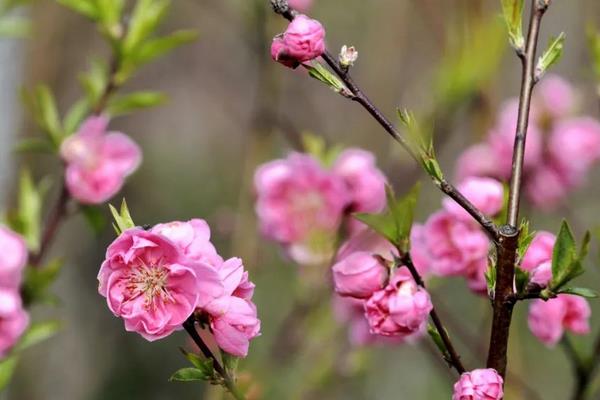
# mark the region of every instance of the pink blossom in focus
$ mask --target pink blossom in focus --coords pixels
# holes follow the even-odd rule
[[[538,231],[536,234],[524,255],[520,265],[524,270],[531,271],[541,264],[552,260],[553,249],[556,239],[555,235],[546,231]]]
[[[273,59],[289,67],[295,68],[300,63],[306,62],[314,59],[322,55],[325,50],[325,31],[322,25],[318,21],[301,14],[295,17],[293,21],[289,24],[286,30],[282,35],[275,37],[271,47],[271,55]]]
[[[29,317],[27,313],[23,308],[19,291],[15,288],[8,289],[6,288],[0,288],[0,357],[5,356],[10,349],[16,344],[26,329],[29,323]]]
[[[28,256],[27,248],[24,240],[21,236],[4,226],[0,225],[0,288],[18,289],[21,283],[23,271],[26,265]]]
[[[455,384],[453,393],[452,400],[500,400],[504,397],[503,386],[503,378],[493,369],[477,369],[472,371],[463,373],[460,378]]]
[[[82,203],[89,204],[97,204],[105,202],[116,194],[124,184],[125,178],[134,172],[141,162],[141,152],[138,146],[127,136],[119,132],[106,132],[109,120],[103,116],[94,116],[84,121],[78,132],[66,139],[61,146],[61,155],[66,164],[65,177],[66,185],[72,197]]]
[[[429,295],[424,289],[417,286],[406,270],[399,270],[384,289],[376,292],[365,302],[365,312],[370,328],[371,333],[386,336],[402,336],[411,335],[422,330],[427,321],[428,315],[432,308],[431,301]]]
[[[311,7],[313,4],[313,0],[288,0],[288,2],[289,6],[295,10],[296,10],[303,13],[308,11]]]
[[[293,69],[297,68],[300,64],[296,59],[290,57],[286,52],[286,46],[282,35],[274,36],[271,46],[270,50],[272,59],[288,67]]]
[[[287,246],[290,254],[295,260],[326,259],[328,255],[325,250],[330,250],[326,242],[332,242],[342,221],[343,214],[350,201],[350,196],[343,181],[323,168],[315,159],[308,155],[293,152],[286,160],[276,160],[263,165],[257,171],[254,179],[257,196],[256,210],[262,231],[265,236]]]
[[[216,270],[209,264],[187,258],[173,242],[164,236],[138,228],[132,228],[122,233],[107,249],[106,258],[101,267],[98,277],[100,294],[106,297],[109,309],[117,316],[124,320],[126,330],[136,332],[148,340],[153,341],[164,337],[181,327],[182,323],[191,315],[196,307],[201,307],[223,295],[224,287]]]
[[[536,267],[531,271],[530,278],[530,282],[537,285],[541,287],[547,287],[553,277],[552,272],[552,261],[546,261]]]
[[[453,214],[446,211],[438,211],[430,216],[424,226],[425,245],[429,254],[430,266],[432,273],[442,276],[464,275],[472,271],[475,265],[487,258],[489,247],[489,240],[486,235],[474,221],[466,221],[458,218]]]
[[[352,200],[350,207],[351,212],[363,212],[376,213],[381,211],[385,208],[386,200],[385,186],[387,181],[385,175],[377,168],[374,155],[370,152],[359,149],[347,149],[340,154],[332,168],[333,173],[341,177],[348,187]]]
[[[458,190],[477,208],[485,214],[489,216],[493,216],[497,214],[502,210],[504,197],[504,189],[502,184],[495,179],[482,177],[470,177],[461,182],[458,186]],[[450,198],[443,199],[443,205],[446,210],[460,218],[467,219],[473,218],[460,205]]]
[[[199,219],[194,219],[185,222],[175,221],[156,225],[150,230],[155,233],[164,236],[178,246],[185,256],[195,261],[199,261],[207,263],[213,266],[221,265],[223,262],[222,258],[218,255],[214,246],[210,241],[211,234],[210,228],[205,220]]]
[[[590,333],[589,319],[591,316],[591,309],[586,299],[572,295],[560,294],[558,297],[544,301],[540,299],[535,300],[530,304],[528,322],[531,331],[537,338],[549,347],[556,345],[563,336],[565,329],[570,331],[575,334],[584,335]]]
[[[368,252],[355,252],[344,258],[335,264],[332,268],[336,292],[343,296],[348,296],[358,298],[368,298],[376,291],[381,290],[388,277],[388,269],[379,258]]]

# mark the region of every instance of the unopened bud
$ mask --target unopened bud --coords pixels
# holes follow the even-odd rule
[[[354,47],[353,46],[347,47],[345,44],[341,49],[339,56],[339,62],[341,66],[346,67],[353,66],[354,62],[356,61],[358,57],[358,53]]]

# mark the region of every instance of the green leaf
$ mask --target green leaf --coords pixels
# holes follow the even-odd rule
[[[94,233],[98,235],[103,231],[106,226],[107,222],[103,212],[99,207],[95,206],[87,206],[81,205],[80,209],[88,224]]]
[[[570,294],[579,296],[587,298],[597,298],[599,295],[597,291],[590,289],[586,288],[570,287],[569,287],[561,289],[558,293],[561,294]]]
[[[102,95],[108,82],[109,76],[108,68],[103,60],[95,60],[91,62],[90,70],[86,73],[80,75],[79,80],[86,94],[88,104],[96,104]]]
[[[491,299],[495,291],[496,281],[497,276],[496,271],[496,266],[491,263],[489,263],[484,275],[485,277],[488,291],[488,295]]]
[[[150,35],[151,35],[165,16],[170,4],[170,0],[138,0],[133,11],[128,31],[123,43],[123,51],[125,56],[131,53]]]
[[[32,93],[23,92],[23,99],[30,110],[39,127],[47,134],[57,148],[62,142],[63,132],[54,96],[49,88],[45,85],[38,85]]]
[[[432,325],[428,324],[427,330],[428,334],[436,346],[442,354],[445,360],[449,362],[451,358],[449,353],[442,339],[440,334],[436,328]]]
[[[40,231],[43,196],[43,190],[35,186],[29,170],[23,170],[20,177],[17,218],[18,226],[18,232],[24,236],[30,251],[35,252],[39,249],[41,230]]]
[[[57,0],[58,3],[72,10],[73,11],[93,20],[99,20],[99,11],[96,5],[96,1],[92,0]]]
[[[163,93],[148,91],[141,91],[113,98],[110,102],[107,109],[109,114],[113,116],[127,114],[140,109],[153,107],[162,104],[166,101],[166,97]]]
[[[125,231],[136,226],[132,219],[125,199],[123,199],[121,205],[120,212],[113,206],[109,204],[110,211],[114,219],[116,225],[113,225],[116,231],[119,235]]]
[[[31,137],[20,140],[15,147],[14,151],[21,153],[54,153],[56,149],[54,145],[45,138]]]
[[[80,100],[73,104],[67,113],[63,121],[65,136],[68,136],[74,133],[78,128],[85,118],[89,113],[90,109],[90,104],[87,98],[85,98]]]
[[[206,375],[206,374],[203,370],[196,368],[182,368],[175,372],[169,379],[170,381],[187,382],[198,381],[202,381],[211,379],[211,377]]]
[[[0,18],[0,37],[21,38],[27,37],[31,32],[31,22],[27,19],[22,17],[16,16],[7,16]]]
[[[544,53],[538,60],[536,68],[536,77],[539,79],[548,69],[559,61],[563,54],[564,44],[566,36],[563,31],[557,38],[553,39]]]
[[[345,86],[341,80],[322,65],[317,62],[310,66],[306,66],[311,77],[323,83],[328,86],[333,90],[338,93],[349,93],[348,89]]]
[[[571,280],[583,272],[583,267],[578,257],[575,240],[571,230],[567,222],[563,220],[556,241],[553,251],[552,268],[552,273],[553,277],[550,285],[553,291],[556,291]]]
[[[18,360],[17,355],[12,355],[0,361],[0,391],[4,390],[10,382],[17,364]]]
[[[522,29],[522,18],[524,6],[524,0],[502,0],[502,5],[504,17],[508,30],[511,45],[516,49],[523,49],[524,45],[524,39]]]
[[[523,258],[531,243],[536,235],[536,231],[530,231],[530,226],[529,221],[523,219],[520,226],[519,231],[520,232],[518,240],[518,245],[517,252],[519,261]]]
[[[112,31],[114,28],[114,26],[119,24],[124,5],[124,0],[93,0],[96,4],[97,13],[100,20],[102,24],[108,31]]]
[[[358,220],[364,223],[372,229],[387,239],[390,243],[397,243],[398,239],[397,228],[394,220],[389,213],[379,214],[357,213],[352,215]]]
[[[60,321],[52,321],[38,322],[31,325],[22,337],[18,343],[15,348],[16,351],[21,351],[26,349],[52,337],[60,330],[61,326]]]
[[[517,267],[515,271],[515,281],[516,285],[517,293],[523,293],[526,287],[529,282],[530,277],[530,273],[518,267]]]
[[[54,259],[46,264],[43,268],[35,267],[29,267],[25,270],[23,287],[22,288],[23,299],[25,304],[29,304],[38,303],[50,297],[48,291],[50,287],[56,280],[62,268],[63,264],[62,260],[58,259]]]
[[[592,26],[588,26],[588,40],[591,57],[592,62],[594,71],[597,79],[600,80],[600,32],[598,32]]]
[[[185,44],[195,41],[198,37],[198,32],[191,30],[180,30],[163,37],[148,40],[142,44],[133,52],[129,55],[128,59],[136,68],[166,54],[176,48]]]

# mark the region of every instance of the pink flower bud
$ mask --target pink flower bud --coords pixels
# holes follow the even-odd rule
[[[555,298],[544,301],[540,299],[532,301],[529,311],[528,324],[531,331],[538,339],[551,348],[558,343],[562,337],[565,329],[569,330],[575,334],[584,335],[590,333],[589,319],[591,316],[591,309],[586,299],[577,296],[562,294]]]
[[[65,178],[65,183],[72,197],[82,203],[89,204],[100,204],[114,196],[123,186],[125,178],[134,172],[141,162],[141,152],[138,146],[127,136],[119,132],[105,132],[109,121],[105,116],[89,117],[81,126],[78,132],[65,140],[61,146],[61,156],[66,163]]]
[[[313,4],[313,0],[288,0],[288,3],[291,8],[298,11],[303,13],[308,11],[311,7]]]
[[[500,400],[504,397],[503,386],[503,378],[493,369],[477,369],[472,371],[463,373],[460,378],[455,384],[452,400]]]
[[[21,283],[23,271],[27,262],[28,253],[25,242],[22,237],[6,227],[0,225],[0,287],[11,289],[18,289]]]
[[[323,27],[319,22],[304,15],[298,15],[288,26],[288,27],[281,37],[276,37],[273,42],[271,49],[271,54],[274,60],[278,61],[289,67],[294,67],[301,63],[312,60],[322,55],[325,50],[325,31]]]
[[[21,298],[17,288],[0,288],[0,357],[5,356],[10,349],[16,344],[26,329],[29,323],[29,316],[22,306]]]
[[[536,234],[530,245],[526,251],[520,266],[527,271],[532,271],[541,264],[552,260],[552,255],[554,246],[556,239],[555,235],[549,232],[543,231],[536,232]]]
[[[350,207],[352,212],[365,212],[374,213],[384,210],[386,203],[385,185],[387,181],[384,174],[377,168],[374,155],[370,152],[359,149],[347,149],[340,154],[332,168],[333,173],[342,178],[348,187],[352,200]]]
[[[546,261],[534,268],[531,272],[530,278],[530,282],[544,288],[548,286],[553,277],[552,272],[552,261]]]
[[[383,289],[374,293],[365,303],[365,314],[369,323],[371,333],[386,336],[404,336],[413,334],[423,329],[427,322],[429,312],[433,309],[429,294],[422,288],[417,286],[406,270],[399,270],[392,279],[389,285]]]
[[[381,290],[388,276],[388,268],[382,264],[381,260],[372,254],[367,252],[355,252],[340,261],[333,266],[333,277],[335,285],[335,289],[340,295],[358,298],[368,298],[376,291]]]
[[[136,332],[148,340],[153,341],[167,336],[175,330],[180,329],[182,324],[193,312],[196,307],[201,307],[223,295],[224,287],[216,270],[209,264],[188,259],[172,241],[161,235],[138,228],[133,228],[124,232],[108,247],[105,260],[102,265],[98,277],[99,283],[99,293],[106,298],[109,309],[117,316],[124,320],[126,330]]]
[[[504,197],[504,189],[502,184],[498,181],[494,179],[488,178],[471,177],[464,180],[458,186],[458,190],[480,210],[485,214],[490,216],[494,216],[502,210]],[[446,210],[460,218],[467,219],[472,218],[460,205],[450,198],[443,199],[443,205]]]

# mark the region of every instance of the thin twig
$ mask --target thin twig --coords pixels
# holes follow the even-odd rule
[[[450,338],[442,322],[435,309],[433,307],[430,313],[430,317],[443,342],[449,357],[449,361],[456,371],[460,374],[466,372],[466,370],[457,351],[452,343]],[[416,268],[409,253],[405,253],[400,260],[402,264],[407,267],[417,285],[425,289],[426,287],[422,278]]]
[[[199,348],[205,357],[212,360],[214,369],[223,379],[223,383],[235,399],[240,400],[245,400],[245,396],[237,387],[233,379],[221,364],[217,357],[212,352],[197,332],[196,327],[196,320],[194,314],[184,322],[183,326],[186,331]]]
[[[343,82],[351,93],[350,98],[362,106],[384,129],[395,141],[399,143],[419,165],[421,162],[418,156],[413,150],[407,141],[385,115],[380,111],[355,82],[348,71],[343,69],[327,49],[321,56],[323,59]],[[485,230],[493,240],[499,239],[499,232],[494,222],[487,217],[452,185],[443,179],[436,183],[440,190],[454,200],[468,212]],[[286,10],[276,10],[285,18],[291,21],[295,18],[296,12],[289,8]]]

